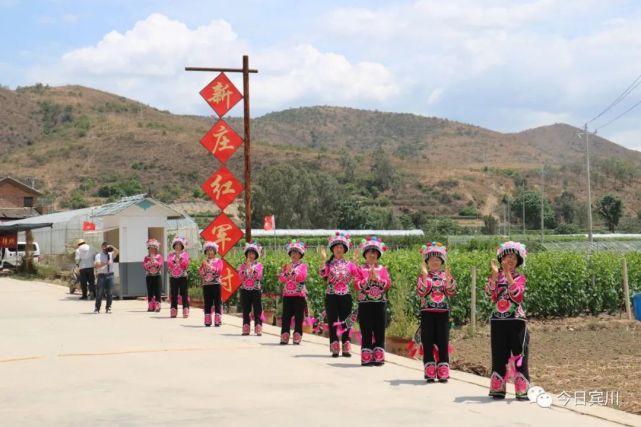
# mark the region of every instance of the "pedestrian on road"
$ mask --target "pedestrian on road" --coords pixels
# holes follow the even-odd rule
[[[329,236],[329,249],[332,254],[328,261],[325,248],[321,246],[321,262],[320,275],[327,283],[325,294],[325,308],[329,330],[330,354],[334,357],[339,357],[342,343],[342,356],[351,358],[351,319],[353,308],[352,296],[350,292],[350,286],[358,269],[354,263],[345,259],[345,255],[352,246],[349,235],[337,231],[334,236]],[[353,255],[357,256],[356,250]]]
[[[360,249],[366,262],[359,267],[355,279],[355,286],[358,293],[358,318],[362,337],[361,354],[361,365],[366,366],[370,365],[379,366],[383,365],[385,361],[385,338],[387,293],[391,285],[389,274],[385,266],[379,264],[379,259],[388,248],[376,235],[362,240]]]
[[[262,307],[262,290],[263,266],[258,260],[263,251],[261,245],[256,242],[249,242],[244,246],[245,262],[239,266],[239,273],[242,280],[240,292],[243,314],[243,320],[242,335],[249,335],[251,328],[251,324],[252,310],[255,327],[255,332],[257,336],[262,336],[262,325],[264,318]]]
[[[214,326],[217,327],[221,326],[222,303],[221,298],[221,276],[223,268],[223,262],[221,258],[217,258],[218,246],[214,241],[206,241],[203,248],[206,257],[202,262],[199,271],[203,290],[204,308],[204,323],[206,327],[210,327],[212,323],[212,306],[214,306],[215,313],[214,320]]]
[[[447,382],[449,378],[449,318],[450,312],[449,299],[456,294],[456,283],[447,267],[443,268],[447,261],[447,249],[441,242],[432,242],[421,247],[421,253],[423,258],[422,271],[417,280],[417,294],[420,299],[421,318],[420,323],[420,336],[423,349],[424,377],[428,382],[434,382],[437,378],[439,382]]]
[[[305,283],[308,273],[308,266],[301,261],[306,249],[306,244],[299,240],[293,240],[286,245],[287,252],[291,259],[291,262],[283,266],[278,279],[283,285],[283,305],[281,339],[280,344],[284,345],[288,344],[290,336],[292,318],[294,318],[294,327],[293,344],[297,345],[301,344],[303,332],[302,328],[305,314],[307,289]]]
[[[79,269],[79,278],[81,286],[82,295],[79,299],[84,300],[88,300],[88,292],[92,300],[95,299],[96,290],[95,287],[95,276],[94,271],[95,251],[88,245],[84,239],[79,239],[77,243],[77,248],[75,251],[75,262]]]
[[[517,268],[523,265],[527,256],[527,251],[524,244],[510,241],[502,244],[497,250],[496,254],[497,260],[491,259],[491,273],[486,284],[485,291],[491,298],[494,308],[490,318],[491,334],[492,370],[489,395],[495,399],[504,399],[506,394],[506,385],[510,378],[514,378],[515,392],[517,400],[526,400],[530,382],[528,363],[529,338],[526,315],[522,304],[526,286],[526,277],[518,272]]]
[[[185,250],[187,242],[184,237],[178,236],[173,239],[172,244],[173,251],[168,255],[167,264],[170,275],[170,287],[171,303],[170,316],[173,318],[177,317],[178,301],[179,293],[183,308],[183,317],[187,318],[189,314],[188,279],[189,255]]]
[[[119,255],[119,250],[107,242],[103,242],[101,246],[101,252],[95,255],[95,267],[98,275],[97,290],[94,313],[99,314],[103,297],[106,298],[106,313],[111,314],[112,295],[114,280],[114,259]]]
[[[162,283],[163,257],[159,254],[160,244],[157,239],[149,239],[147,242],[148,255],[143,259],[143,265],[146,275],[147,296],[148,304],[148,312],[160,312],[161,308],[161,295]]]

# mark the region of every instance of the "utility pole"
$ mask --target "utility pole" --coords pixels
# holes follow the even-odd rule
[[[544,164],[541,170],[541,223],[541,243],[543,243],[544,239],[544,197],[545,199],[544,192],[544,170],[545,164]]]
[[[586,164],[587,184],[587,188],[588,196],[587,194],[588,206],[588,236],[590,248],[593,242],[592,217],[591,187],[590,162],[589,139],[589,135],[587,123],[584,126],[584,131],[586,142]]]
[[[524,179],[523,183],[522,196],[521,194],[522,213],[522,217],[523,235],[527,234],[526,233],[525,216],[525,179]]]

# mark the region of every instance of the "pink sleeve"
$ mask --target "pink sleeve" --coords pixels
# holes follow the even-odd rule
[[[218,274],[222,274],[223,268],[224,267],[223,260],[220,258],[218,258],[216,264],[215,268],[218,273]]]
[[[306,280],[308,273],[308,268],[307,264],[301,264],[297,272],[296,277],[295,277],[297,282],[303,282]]]
[[[254,270],[256,275],[256,279],[258,280],[262,280],[263,278],[263,266],[261,263],[257,263],[255,268]]]
[[[157,254],[156,257],[156,262],[160,268],[161,267],[163,266],[163,257],[159,254]]]
[[[358,268],[354,263],[350,261],[348,264],[348,270],[351,275],[355,278],[356,278],[359,269]]]
[[[354,280],[355,288],[358,290],[366,283],[368,278],[367,274],[364,269],[360,267],[356,267],[355,273],[354,276]]]
[[[456,286],[456,282],[454,278],[452,278],[452,280],[449,285],[445,287],[445,293],[448,297],[452,297],[456,295],[457,291]]]
[[[512,285],[508,289],[509,294],[511,298],[515,303],[519,304],[522,302],[525,290],[526,278],[524,275],[519,275],[519,277],[515,279]]]
[[[385,289],[389,289],[391,286],[391,282],[388,271],[387,271],[386,267],[383,266],[379,274],[379,279],[384,285]]]
[[[423,297],[428,294],[431,288],[431,281],[427,281],[426,278],[424,278],[422,274],[419,274],[417,282],[417,292],[416,290],[417,295]]]
[[[320,273],[320,277],[325,279],[328,277],[330,269],[329,265],[326,263],[324,263],[320,270],[319,275]]]
[[[199,270],[199,275],[202,277],[204,277],[205,273],[205,261],[203,261],[200,266],[198,272]]]
[[[180,265],[183,270],[185,270],[188,268],[189,264],[189,255],[185,252],[184,251],[181,255],[181,260]]]
[[[149,270],[150,265],[150,258],[147,256],[145,256],[143,262],[143,266],[145,270]]]
[[[287,279],[285,275],[285,270],[286,266],[283,266],[279,274],[278,281],[282,283],[286,283],[287,281]]]

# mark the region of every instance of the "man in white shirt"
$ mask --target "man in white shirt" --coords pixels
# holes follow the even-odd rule
[[[101,248],[101,252],[95,255],[95,266],[98,277],[96,301],[94,313],[98,314],[100,312],[101,304],[103,296],[106,297],[106,313],[111,314],[112,294],[114,279],[114,258],[118,256],[119,250],[107,242],[103,242]]]
[[[92,300],[95,298],[95,280],[94,269],[95,251],[86,243],[84,239],[80,239],[78,242],[78,246],[75,252],[75,261],[79,268],[79,276],[82,293],[80,299],[85,300],[89,299],[87,296],[88,290]]]

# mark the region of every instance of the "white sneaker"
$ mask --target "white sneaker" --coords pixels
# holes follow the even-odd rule
[[[101,312],[97,309],[95,309],[94,312],[94,314],[98,314]]]
[[[111,308],[107,308],[106,310],[106,314],[111,314],[112,312]]]

